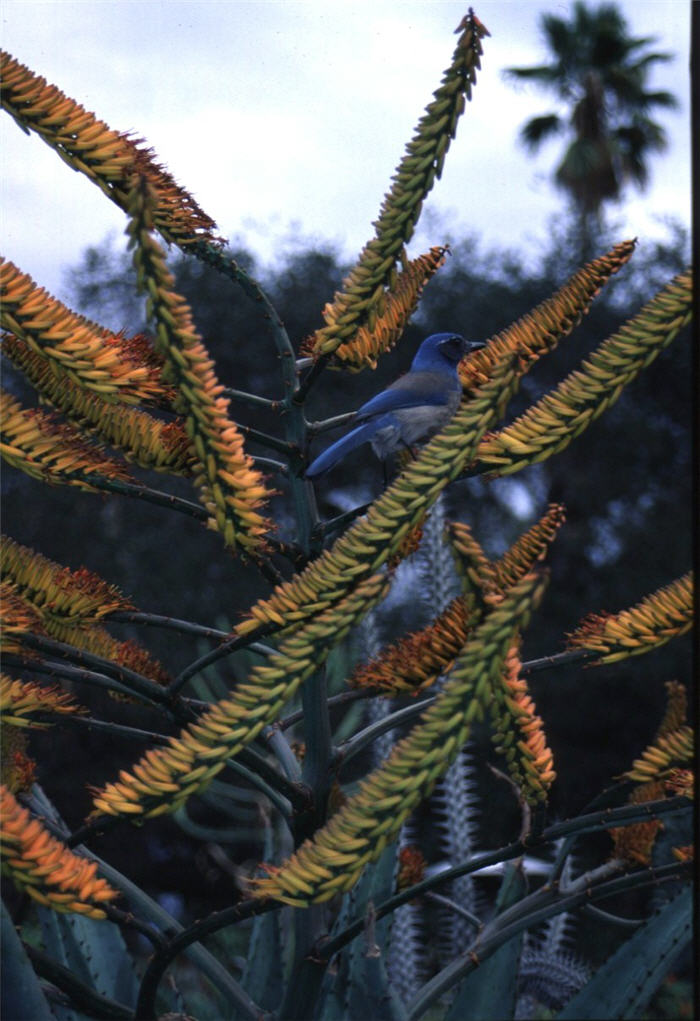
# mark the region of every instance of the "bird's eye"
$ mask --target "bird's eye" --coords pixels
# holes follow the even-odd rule
[[[454,335],[447,338],[440,344],[440,348],[444,356],[451,360],[457,362],[461,360],[465,353],[466,347],[464,339],[459,335]]]

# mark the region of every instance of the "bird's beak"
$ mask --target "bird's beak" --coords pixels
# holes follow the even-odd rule
[[[473,351],[487,347],[486,346],[486,342],[482,341],[468,341],[468,346],[467,355]]]

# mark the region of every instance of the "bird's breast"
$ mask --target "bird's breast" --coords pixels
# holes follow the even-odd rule
[[[459,402],[459,397],[457,400],[443,405],[420,406],[395,413],[399,420],[401,432],[401,439],[406,445],[410,446],[419,441],[428,438],[444,426],[452,416]]]
[[[440,405],[425,405],[396,410],[386,417],[386,422],[376,432],[372,440],[372,445],[378,457],[382,459],[402,447],[408,447],[431,436],[442,428],[454,414],[459,404],[460,394],[450,395],[447,403]]]

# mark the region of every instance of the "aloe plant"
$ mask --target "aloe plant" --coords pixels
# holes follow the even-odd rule
[[[565,664],[592,667],[656,650],[692,627],[692,576],[660,580],[656,591],[615,614],[581,606],[582,621],[564,650],[523,662],[522,638],[548,584],[543,562],[565,521],[565,509],[554,503],[496,560],[465,520],[448,521],[442,496],[457,479],[506,476],[550,458],[570,444],[674,341],[692,317],[691,272],[673,278],[572,373],[507,425],[503,419],[524,375],[572,332],[601,289],[632,257],[636,243],[625,240],[577,271],[553,296],[462,361],[463,400],[453,419],[420,450],[403,459],[397,474],[368,507],[322,522],[303,470],[310,434],[305,402],[327,372],[366,370],[396,343],[446,252],[442,245],[411,259],[406,252],[424,201],[437,179],[476,80],[487,30],[471,10],[461,23],[452,59],[398,166],[368,242],[310,338],[290,337],[261,286],[228,256],[211,220],[142,145],[118,133],[6,53],[2,55],[2,106],[28,133],[35,133],[123,210],[136,273],[152,326],[151,336],[120,336],[66,308],[8,260],[1,263],[3,355],[53,412],[4,396],[2,452],[7,464],[43,483],[149,502],[165,516],[183,514],[217,533],[223,553],[258,567],[269,589],[230,630],[172,618],[142,607],[94,572],[61,565],[7,537],[1,555],[4,669],[0,690],[3,735],[2,869],[19,893],[3,916],[4,1004],[6,1016],[148,1018],[170,1013],[207,1018],[450,1018],[638,1016],[690,938],[690,813],[692,741],[681,685],[669,686],[669,708],[654,739],[610,792],[592,792],[588,809],[566,820],[548,821],[546,813],[557,765],[527,683],[533,671]],[[237,283],[241,301],[253,300],[267,317],[281,374],[279,400],[234,391],[237,399],[266,409],[270,431],[254,436],[275,458],[254,458],[187,303],[177,292],[161,240]],[[195,839],[235,849],[254,834],[263,850],[237,899],[185,926],[90,848],[97,834],[114,825],[136,845],[165,813]],[[117,739],[146,741],[146,752],[93,792],[93,811],[71,833],[35,778],[25,736],[33,728],[38,759],[49,726],[99,729]],[[497,847],[476,767],[492,756],[522,818],[520,835]],[[185,652],[173,678],[142,643],[118,641],[109,627],[125,620],[203,642],[195,658]],[[405,601],[426,592],[422,624],[409,633],[387,633],[381,608],[411,557],[417,565]],[[92,689],[150,708],[163,723],[159,733],[89,715]],[[578,958],[562,935],[580,915],[614,937],[611,959],[598,968]],[[653,885],[669,895],[645,917],[630,921],[608,909],[610,900]],[[613,851],[573,876],[571,860],[585,836],[610,831]],[[295,534],[284,534],[274,523],[270,466],[283,477]],[[130,465],[159,473],[164,490],[133,476]],[[135,936],[150,946],[148,961],[135,960]],[[190,813],[193,798],[208,808],[207,822]],[[440,820],[432,839],[418,810]],[[350,775],[366,753],[372,762],[361,775]],[[299,723],[304,742],[288,737]]]

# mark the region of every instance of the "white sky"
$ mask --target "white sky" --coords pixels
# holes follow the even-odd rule
[[[372,234],[371,225],[404,147],[449,62],[455,44],[453,33],[469,2],[390,0],[281,0],[166,0],[0,0],[1,46],[115,128],[144,136],[176,178],[217,222],[222,236],[241,239],[266,261],[285,249],[296,226],[307,239],[332,241],[350,259]],[[475,230],[488,246],[539,244],[546,239],[550,217],[565,206],[548,179],[558,151],[556,144],[533,161],[516,143],[518,128],[529,116],[550,111],[552,98],[533,89],[515,89],[501,81],[501,68],[539,63],[546,56],[537,23],[542,9],[567,15],[569,3],[493,0],[472,0],[475,11],[489,29],[478,83],[447,158],[444,173],[430,195],[412,253],[444,240],[444,230],[423,227],[428,210],[443,218],[453,237]],[[3,253],[55,294],[64,295],[63,270],[78,261],[85,245],[99,244],[110,230],[121,236],[125,216],[81,175],[73,173],[36,136],[26,137],[5,113],[0,118],[2,158]],[[689,86],[688,77],[690,4],[684,0],[618,0],[633,34],[659,36],[655,48],[677,54],[673,63],[657,65],[651,85],[673,91],[682,102],[679,112],[657,111],[669,134],[669,151],[652,161],[652,185],[645,194],[631,190],[619,212],[619,238],[638,235],[641,239],[665,235],[659,217],[671,214],[690,224]]]

